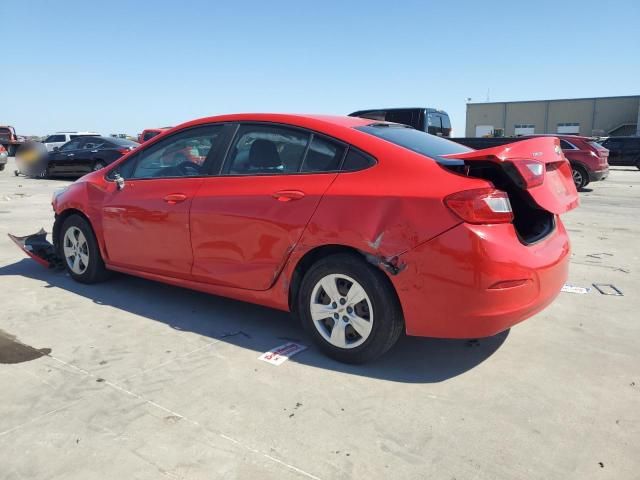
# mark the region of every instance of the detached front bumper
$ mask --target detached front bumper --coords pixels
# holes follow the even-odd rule
[[[404,271],[390,277],[398,293],[404,313],[407,335],[447,338],[477,338],[495,335],[539,312],[554,300],[567,278],[570,248],[566,232],[558,217],[555,231],[537,244],[526,246],[519,242],[512,224],[490,225],[461,224],[430,241],[400,256],[399,261],[404,267]]]
[[[24,252],[38,263],[48,268],[61,268],[63,265],[61,260],[57,254],[53,245],[46,239],[47,233],[43,228],[38,232],[27,236],[19,237],[9,234],[8,235],[11,240]]]

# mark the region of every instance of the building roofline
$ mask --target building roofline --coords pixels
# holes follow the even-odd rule
[[[480,105],[503,104],[526,103],[531,103],[554,102],[570,101],[593,100],[620,99],[621,98],[640,98],[640,94],[638,95],[610,96],[604,97],[592,97],[570,98],[538,100],[530,100],[510,101],[488,102],[468,102],[467,105]]]

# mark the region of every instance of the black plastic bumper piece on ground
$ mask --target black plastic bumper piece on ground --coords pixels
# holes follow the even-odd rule
[[[63,264],[62,260],[57,254],[53,245],[46,239],[47,233],[44,229],[40,229],[40,231],[30,235],[19,237],[9,234],[8,235],[13,242],[30,257],[40,264],[48,268],[63,268]]]

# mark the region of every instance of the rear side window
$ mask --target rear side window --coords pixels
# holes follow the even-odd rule
[[[560,140],[561,149],[564,150],[572,150],[576,148],[570,143],[564,140]]]
[[[367,125],[369,126],[356,127],[356,129],[412,151],[434,159],[440,163],[445,164],[459,164],[459,161],[441,158],[442,155],[472,151],[471,149],[441,137],[436,136],[410,128],[387,125]]]
[[[109,147],[110,145],[103,139],[99,137],[88,137],[83,140],[82,148],[90,150],[101,148],[106,146]]]
[[[301,172],[317,172],[336,171],[339,169],[344,153],[344,147],[333,142],[328,141],[315,135],[314,135],[304,160],[303,166]]]
[[[375,165],[376,162],[374,158],[370,156],[358,151],[353,148],[350,148],[346,156],[342,167],[342,171],[355,171],[364,169],[369,167]]]

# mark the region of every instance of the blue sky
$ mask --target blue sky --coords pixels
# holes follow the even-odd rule
[[[595,2],[581,1],[358,1],[261,1],[225,2],[188,0],[141,2],[0,0],[3,46],[0,74],[0,124],[13,124],[19,133],[41,135],[59,130],[76,129],[135,134],[145,127],[172,125],[198,117],[224,113],[257,111],[347,114],[353,110],[386,106],[431,106],[449,111],[456,135],[464,135],[465,98],[484,102],[489,88],[491,101],[640,94],[640,1]]]

